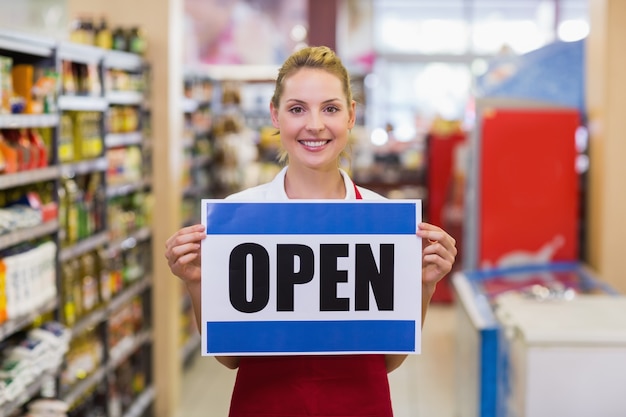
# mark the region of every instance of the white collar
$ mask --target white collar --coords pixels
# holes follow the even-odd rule
[[[278,200],[288,200],[289,198],[286,193],[285,186],[285,179],[287,167],[284,167],[268,185],[268,193],[267,195],[269,199]],[[347,173],[343,170],[339,169],[343,179],[346,191],[346,200],[352,200],[356,199],[355,187],[353,182]]]

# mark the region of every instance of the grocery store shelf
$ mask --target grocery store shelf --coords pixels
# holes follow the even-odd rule
[[[79,382],[60,398],[71,406],[73,404],[105,379],[107,373],[112,372],[122,363],[126,360],[143,345],[151,341],[152,337],[151,331],[147,330],[142,332],[135,336],[120,342],[121,344],[111,349],[109,362],[105,365],[103,365],[86,378]],[[146,408],[154,400],[154,392],[149,392],[150,389],[145,391],[146,395],[141,395],[125,415],[131,416],[140,414],[130,414],[131,410],[135,412],[139,412]]]
[[[25,171],[9,174],[0,174],[0,190],[8,189],[38,182],[53,180],[60,176],[60,170],[58,166],[51,166],[49,167]]]
[[[24,391],[16,398],[11,401],[4,403],[0,405],[0,416],[7,416],[11,415],[21,407],[32,398],[40,393],[42,390],[46,381],[46,375],[40,375],[32,381],[29,385],[25,387]]]
[[[65,42],[61,42],[58,47],[57,55],[60,60],[68,61],[78,63],[98,65],[104,57],[106,50],[95,46]]]
[[[69,177],[91,173],[91,172],[106,171],[108,167],[108,162],[105,156],[100,158],[89,160],[66,164],[61,166],[61,172],[62,176]]]
[[[123,415],[123,417],[139,417],[143,416],[145,412],[155,399],[156,391],[154,387],[151,386],[143,390],[143,391],[135,400],[131,406]]]
[[[76,243],[76,244],[61,250],[59,256],[59,260],[62,262],[75,258],[106,244],[109,239],[107,232],[100,232],[102,233],[95,234]]]
[[[135,91],[111,91],[106,93],[106,99],[110,105],[134,105],[136,106],[143,105],[144,99],[143,93]]]
[[[146,241],[151,237],[152,233],[150,227],[144,227],[130,234],[126,237],[122,239],[118,239],[111,242],[108,248],[110,253],[114,253],[118,251],[128,250],[136,246],[138,242]]]
[[[50,57],[53,53],[55,44],[53,40],[49,39],[44,39],[33,36],[15,32],[8,30],[0,30],[0,50],[45,57]]]
[[[30,313],[17,318],[8,320],[0,325],[0,341],[22,330],[31,324],[37,317],[54,311],[58,305],[58,299],[54,299],[49,301],[39,308]]]
[[[79,335],[83,334],[87,330],[94,328],[107,319],[107,311],[106,307],[101,307],[89,313],[76,322],[71,328],[72,336],[74,338]]]
[[[118,342],[118,344],[110,349],[109,361],[107,367],[110,372],[115,370],[123,363],[129,359],[141,346],[152,340],[152,336],[151,331],[146,330],[134,335],[125,337],[125,338]]]
[[[143,70],[145,65],[143,58],[139,55],[133,53],[122,51],[112,50],[108,50],[104,56],[103,65],[105,68],[109,68],[132,72],[138,72]]]
[[[5,129],[28,128],[53,127],[59,125],[59,116],[56,114],[2,114],[0,117],[0,128]]]
[[[104,112],[108,107],[109,103],[104,97],[94,96],[66,96],[68,95],[58,97],[58,105],[59,109],[63,110],[86,111],[91,111]]]
[[[71,328],[73,338],[83,333],[87,330],[95,327],[104,322],[109,318],[111,314],[125,304],[129,302],[135,297],[139,295],[151,285],[151,278],[147,277],[137,282],[115,295],[107,305],[96,309],[87,314],[83,317],[75,324]]]
[[[130,285],[129,287],[113,298],[107,306],[107,310],[110,314],[115,311],[125,304],[126,304],[134,298],[144,292],[151,285],[152,281],[151,277],[144,277],[142,280]]]
[[[54,195],[62,188],[65,179],[97,173],[103,174],[110,168],[106,148],[129,146],[137,146],[144,150],[143,131],[117,135],[106,135],[104,120],[107,112],[116,105],[133,106],[147,126],[151,115],[142,111],[149,99],[142,91],[108,91],[106,80],[110,70],[118,70],[129,73],[124,75],[149,87],[148,64],[141,56],[132,53],[110,50],[48,37],[41,38],[0,28],[0,55],[12,58],[14,65],[31,63],[36,71],[55,69],[59,72],[65,63],[80,64],[81,73],[86,63],[89,75],[96,75],[91,93],[68,90],[66,95],[63,83],[55,83],[53,114],[0,114],[0,129],[13,129],[48,128],[47,144],[54,150],[54,166],[10,174],[0,174],[0,195],[14,189],[23,195],[21,188],[43,185],[50,188]],[[133,281],[126,281],[122,289],[77,318],[74,323],[65,323],[75,339],[94,328],[98,330],[94,336],[102,343],[102,363],[94,362],[83,369],[89,374],[82,374],[69,385],[64,383],[64,367],[36,376],[37,380],[17,387],[18,381],[0,391],[0,417],[19,414],[25,404],[41,395],[55,395],[73,407],[80,405],[92,395],[95,388],[107,395],[113,394],[107,380],[122,362],[138,355],[147,355],[138,366],[152,379],[153,351],[149,348],[153,341],[152,330],[133,332],[132,337],[112,349],[109,343],[112,329],[108,328],[109,317],[140,298],[144,305],[141,312],[146,315],[146,323],[153,323],[150,317],[156,309],[146,300],[150,294],[153,266],[150,257],[139,259]],[[55,299],[33,311],[0,323],[0,353],[11,343],[23,340],[25,331],[38,325],[44,317],[62,318],[65,307],[61,289],[68,287],[63,263],[102,249],[105,258],[110,250],[125,251],[152,237],[152,229],[147,227],[125,235],[116,235],[114,225],[107,225],[106,212],[97,212],[105,215],[103,219],[106,229],[66,246],[59,242],[62,222],[57,219],[32,227],[0,233],[0,252],[19,252],[23,243],[43,239],[55,241],[59,245],[53,261],[57,274],[57,293]],[[65,124],[65,112],[98,112],[102,120],[93,126],[99,133],[105,148],[97,157],[85,160],[61,161],[56,156]],[[124,417],[142,417],[151,411],[152,403],[156,401],[156,389],[149,385],[145,390],[124,404]],[[119,186],[108,184],[109,178],[100,176],[105,193],[112,195],[124,195],[136,189],[150,189],[152,172],[145,172],[146,177],[137,184],[124,183]],[[178,352],[174,349],[172,359],[176,361]],[[102,209],[107,210],[110,206],[106,200]],[[155,383],[162,385],[157,376]],[[79,347],[71,346],[70,352]]]
[[[131,183],[115,185],[110,185],[107,187],[106,194],[108,198],[123,196],[131,194],[135,192],[143,190],[150,186],[150,181],[142,180]]]
[[[199,105],[198,101],[188,98],[183,98],[183,113],[192,113],[196,111],[199,107]]]
[[[106,366],[102,366],[96,370],[84,379],[79,382],[66,393],[60,397],[62,400],[71,406],[75,403],[88,392],[90,391],[97,385],[104,381],[107,371]]]
[[[202,167],[206,166],[211,163],[212,159],[213,158],[209,155],[200,155],[192,158],[191,163],[192,164],[190,164],[192,168]]]
[[[58,231],[59,225],[58,220],[52,220],[30,228],[20,229],[4,235],[0,235],[0,250],[2,250],[20,243],[40,238],[54,233]]]
[[[194,354],[200,355],[201,335],[196,333],[196,334],[191,335],[181,350],[181,359],[182,363],[186,363],[190,358]]]
[[[105,144],[106,148],[111,148],[125,146],[137,145],[141,145],[143,141],[143,136],[142,132],[131,132],[127,133],[108,133],[105,137]]]

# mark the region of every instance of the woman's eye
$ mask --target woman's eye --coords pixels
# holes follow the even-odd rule
[[[339,111],[339,108],[335,106],[328,106],[325,111],[331,113],[335,113]]]
[[[288,110],[294,114],[299,114],[303,112],[304,111],[303,108],[299,107],[294,107]]]

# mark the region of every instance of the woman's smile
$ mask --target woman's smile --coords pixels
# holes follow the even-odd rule
[[[327,144],[330,143],[330,140],[308,139],[306,140],[299,140],[298,142],[304,146],[306,148],[308,148],[312,150],[319,150]]]

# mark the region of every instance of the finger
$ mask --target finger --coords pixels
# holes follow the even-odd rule
[[[178,246],[179,246],[191,243],[198,243],[205,238],[206,238],[206,234],[204,232],[192,231],[185,231],[181,230],[171,237],[166,241],[166,250],[170,250]]]
[[[457,249],[453,246],[450,248],[445,247],[445,246],[438,242],[427,246],[424,248],[423,253],[424,256],[429,255],[436,255],[453,263],[457,254]]]
[[[183,267],[193,262],[194,260],[198,258],[199,254],[196,252],[191,252],[183,255],[179,257],[175,258],[170,262],[168,261],[169,266],[173,268],[179,267]]]
[[[418,224],[418,230],[435,231],[442,231],[444,230],[435,225],[426,222],[422,222]]]
[[[432,231],[422,230],[418,230],[417,235],[422,238],[426,239],[432,244],[436,243],[440,243],[447,248],[451,250],[456,244],[456,240],[451,236],[444,231],[440,229]]]
[[[196,243],[187,244],[175,246],[166,251],[166,257],[169,261],[173,261],[187,254],[192,253],[198,254],[200,249],[200,245]]]
[[[195,225],[184,227],[180,229],[169,238],[167,239],[166,244],[176,239],[177,237],[190,234],[199,233],[204,233],[205,231],[205,226],[201,224],[195,224]]]
[[[425,272],[421,278],[426,282],[435,282],[439,280],[449,273],[452,269],[452,263],[451,263],[433,255],[430,255],[433,257],[424,266]],[[433,276],[432,272],[436,272]]]

